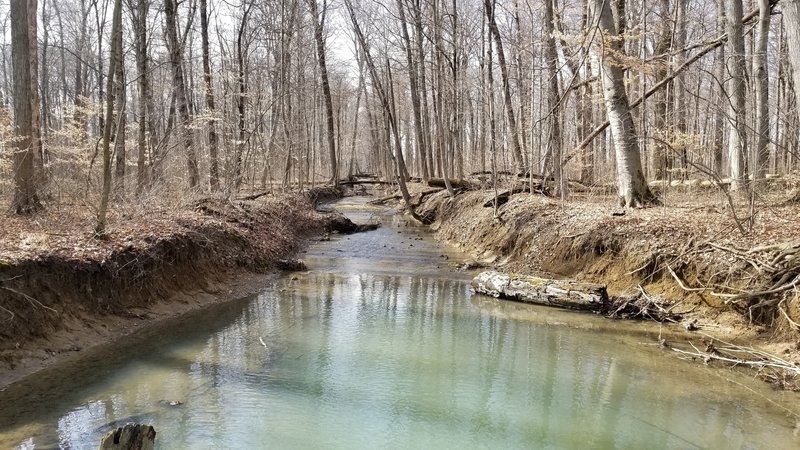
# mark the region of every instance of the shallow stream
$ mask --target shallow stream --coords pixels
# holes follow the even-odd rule
[[[470,273],[455,272],[451,264],[465,256],[439,246],[425,229],[409,226],[398,216],[365,209],[362,198],[342,200],[337,206],[356,221],[381,220],[382,229],[313,243],[303,257],[310,271],[273,278],[259,295],[221,305],[153,329],[117,346],[100,349],[42,372],[0,392],[0,448],[50,448],[95,449],[104,432],[130,420],[155,425],[158,449],[210,448],[649,448],[800,448],[797,419],[788,410],[799,410],[796,394],[773,393],[765,384],[727,369],[712,369],[682,360],[655,345],[660,329],[651,324],[612,321],[589,315],[491,299],[469,293]]]

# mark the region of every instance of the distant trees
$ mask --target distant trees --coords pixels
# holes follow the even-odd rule
[[[103,192],[105,165],[99,164],[107,121],[111,120],[111,205],[151,198],[174,200],[188,194],[212,192],[231,196],[242,190],[304,189],[319,182],[337,182],[341,176],[367,172],[398,183],[415,179],[453,186],[458,178],[479,177],[491,184],[499,173],[513,174],[509,182],[538,184],[550,194],[569,193],[571,179],[587,185],[614,185],[624,206],[647,204],[654,199],[647,182],[668,186],[673,179],[718,177],[721,185],[751,193],[749,179],[764,180],[769,172],[786,174],[800,168],[800,122],[793,68],[797,66],[797,0],[662,0],[502,1],[492,0],[406,0],[333,3],[329,0],[123,0],[121,26],[128,31],[119,65],[112,62],[114,0],[37,0],[27,0],[24,19],[18,1],[0,8],[0,16],[12,29],[13,46],[0,45],[0,116],[14,119],[16,138],[0,144],[0,195],[7,195],[15,211],[30,212],[42,207],[40,199],[90,198],[97,205]],[[109,96],[114,96],[114,114],[105,112]],[[47,29],[36,34],[36,13]],[[108,88],[109,68],[113,63],[115,84]],[[359,23],[363,44],[354,29]]]

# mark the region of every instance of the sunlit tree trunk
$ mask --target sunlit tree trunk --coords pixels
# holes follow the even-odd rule
[[[600,70],[607,114],[615,147],[619,203],[623,206],[634,207],[653,202],[654,197],[648,187],[643,174],[638,139],[625,88],[622,62],[624,54],[610,6],[607,0],[593,0],[593,17],[599,28],[602,41],[599,53]]]
[[[754,56],[754,72],[756,97],[756,113],[757,117],[756,128],[757,142],[752,173],[754,182],[765,177],[769,155],[770,128],[769,105],[769,95],[768,56],[769,31],[771,18],[771,11],[770,0],[758,0],[759,10],[759,18]]]
[[[746,107],[745,51],[742,20],[743,16],[742,0],[728,0],[727,19],[728,46],[727,69],[729,76],[729,85],[728,94],[730,98],[728,154],[731,181],[730,190],[736,191],[747,187],[747,161],[748,151]]]

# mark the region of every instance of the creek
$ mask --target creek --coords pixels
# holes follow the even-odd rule
[[[381,229],[312,243],[302,257],[310,270],[270,278],[258,295],[220,305],[165,323],[120,343],[90,351],[27,378],[0,393],[0,448],[52,448],[95,449],[103,433],[126,421],[150,422],[157,429],[157,448],[455,448],[800,448],[797,419],[789,410],[797,410],[797,394],[772,392],[767,385],[742,373],[684,361],[654,344],[665,330],[651,323],[619,322],[590,315],[498,300],[471,294],[468,283],[475,272],[459,272],[452,266],[466,257],[435,242],[427,229],[411,226],[402,218],[383,210],[370,210],[362,198],[348,198],[335,205],[355,221],[381,220]]]

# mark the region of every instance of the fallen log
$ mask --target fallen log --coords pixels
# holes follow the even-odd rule
[[[474,292],[500,298],[524,302],[570,309],[600,312],[605,306],[608,301],[608,297],[605,285],[590,283],[584,283],[572,280],[562,280],[548,279],[525,275],[507,274],[495,271],[485,271],[476,276],[471,283]]]
[[[476,189],[480,186],[480,182],[474,182],[470,180],[460,179],[451,179],[447,178],[453,188],[460,188],[470,190]],[[432,178],[428,180],[428,186],[433,187],[445,188],[446,186],[445,182],[443,178]]]

